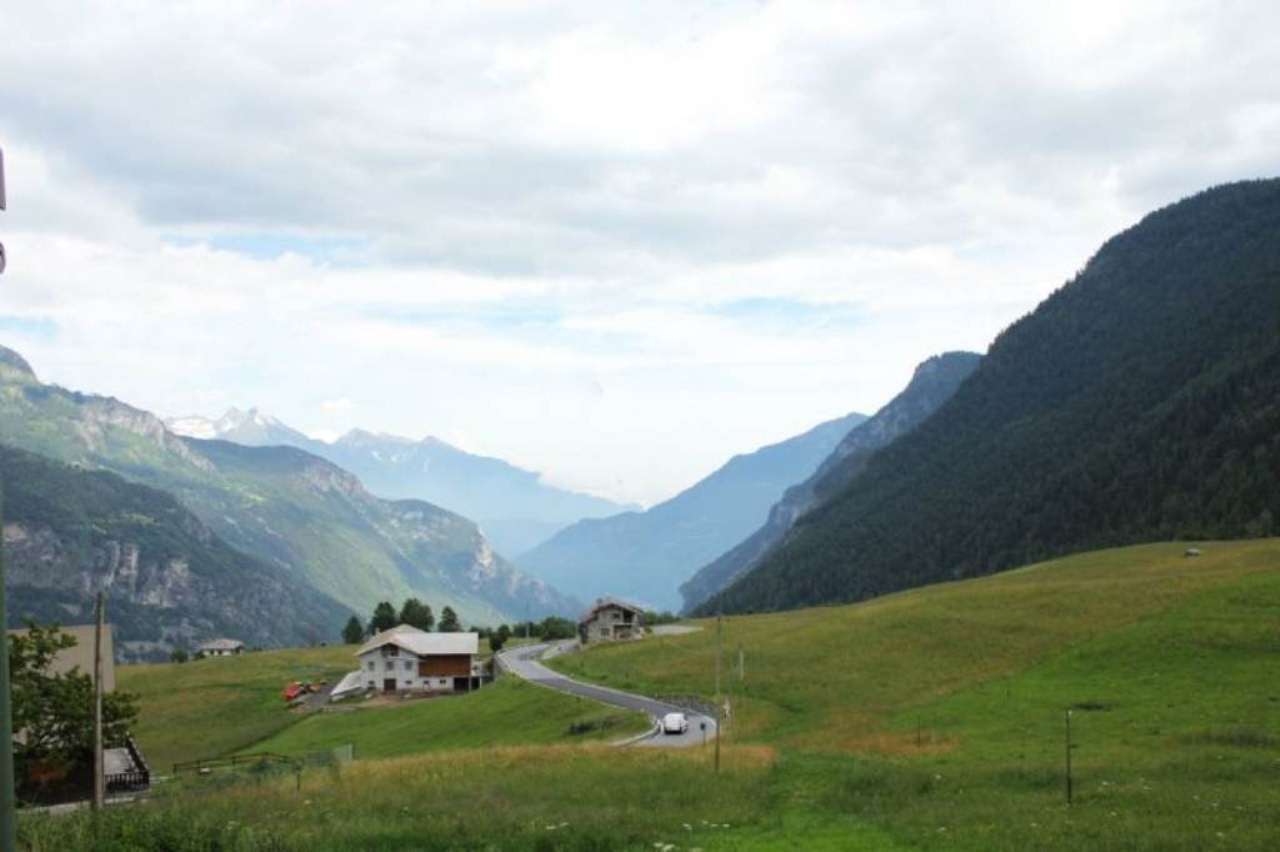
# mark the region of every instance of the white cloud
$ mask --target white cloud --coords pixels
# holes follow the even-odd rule
[[[1149,209],[1219,181],[1276,173],[1280,104],[1271,83],[1280,47],[1255,35],[1280,23],[1272,3],[1094,3],[1060,8],[995,3],[385,4],[362,10],[312,3],[52,4],[7,9],[0,79],[11,210],[0,219],[11,267],[0,287],[0,331],[50,378],[170,413],[208,412],[251,401],[314,435],[357,426],[417,436],[428,434],[546,471],[551,480],[646,502],[665,496],[738,453],[853,409],[874,410],[904,383],[916,361],[943,349],[979,348],[1069,276],[1105,238]]]

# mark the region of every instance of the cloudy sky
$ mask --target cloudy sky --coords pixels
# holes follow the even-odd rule
[[[979,349],[1073,274],[1104,239],[1151,209],[1218,182],[1276,174],[1280,152],[1280,8],[1273,3],[1029,3],[516,3],[118,2],[90,4],[8,3],[0,13],[0,138],[6,157],[10,209],[0,219],[11,267],[0,281],[0,342],[26,353],[46,380],[122,398],[165,415],[218,414],[229,405],[256,405],[313,434],[334,435],[354,426],[418,437],[429,434],[530,467],[558,483],[646,504],[664,498],[740,453],[853,410],[872,412],[906,383],[916,362],[945,349]]]

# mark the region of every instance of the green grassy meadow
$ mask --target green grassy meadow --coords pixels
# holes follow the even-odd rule
[[[317,749],[357,741],[351,737],[337,742],[326,731],[345,731],[354,727],[339,714],[324,714],[322,718],[286,709],[280,693],[288,682],[328,680],[331,684],[356,667],[355,646],[336,645],[323,647],[252,652],[237,656],[176,663],[130,665],[117,667],[117,688],[139,695],[140,718],[133,732],[154,771],[167,775],[175,762],[223,756],[239,752],[269,750],[280,746],[293,749],[303,742],[323,742]],[[518,701],[498,702],[492,712],[510,711],[518,718],[557,719],[567,725],[578,717],[591,715],[576,705],[551,706],[543,696],[535,696],[527,709]],[[404,708],[388,708],[388,730],[397,730],[397,720],[423,714],[422,702],[408,702]],[[528,738],[508,733],[502,743],[547,742],[548,731],[535,727]],[[373,754],[392,755],[389,738],[381,748],[376,732],[369,742]],[[636,721],[616,717],[609,732],[634,730]],[[299,723],[305,723],[302,736],[281,740],[283,733]],[[481,641],[481,653],[488,656],[487,640]],[[471,705],[489,706],[488,697]],[[442,708],[425,711],[425,719]],[[404,709],[409,716],[396,716]],[[511,645],[532,641],[520,639]],[[473,743],[453,742],[454,746]]]
[[[502,746],[461,732],[433,742],[427,754],[310,771],[301,779],[271,778],[200,795],[201,845],[186,846],[185,799],[162,798],[107,820],[97,848],[183,849],[670,849],[1270,850],[1280,841],[1280,540],[1202,544],[1203,557],[1183,558],[1184,545],[1158,544],[1085,554],[986,578],[940,585],[854,605],[724,619],[725,675],[733,707],[717,776],[709,747],[676,754],[592,744]],[[713,694],[716,628],[710,620],[699,633],[604,647],[557,659],[556,667],[585,679],[655,694]],[[548,742],[554,726],[518,709],[521,702],[545,698],[501,685],[490,691],[493,713],[468,712],[461,701],[436,701],[458,726],[523,728],[531,742]],[[28,849],[86,848],[87,818],[56,821],[31,817],[22,826]],[[277,745],[305,750],[344,739],[316,720],[280,731]],[[1064,803],[1065,713],[1072,709],[1074,804]],[[400,735],[391,724],[364,747],[371,755],[390,753]],[[333,716],[351,725],[374,710]],[[739,645],[746,663],[741,679],[736,664]]]
[[[253,652],[234,657],[195,660],[186,663],[142,664],[117,667],[117,688],[139,695],[140,716],[133,733],[156,773],[167,774],[175,762],[219,756],[239,751],[296,723],[301,717],[285,708],[280,693],[288,682],[328,680],[331,684],[356,667],[351,646],[329,646],[316,648]]]
[[[353,744],[357,758],[386,758],[437,750],[616,740],[648,730],[649,720],[642,714],[612,709],[596,702],[562,694],[506,676],[495,683],[469,695],[405,701],[399,705],[356,709],[350,712],[312,714],[251,748],[255,751],[268,751],[288,755],[302,754]],[[571,733],[573,725],[579,726],[583,733]]]

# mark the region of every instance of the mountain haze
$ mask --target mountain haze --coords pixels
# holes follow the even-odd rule
[[[602,519],[579,521],[520,558],[519,565],[554,585],[588,600],[606,594],[620,595],[659,609],[676,609],[679,605],[678,586],[702,565],[742,539],[764,521],[768,510],[788,486],[804,479],[865,416],[852,414],[824,423],[798,436],[735,458],[680,494],[643,512],[629,512]]]
[[[847,484],[862,470],[873,453],[914,428],[936,410],[978,366],[982,357],[974,353],[952,352],[930,358],[917,367],[908,386],[873,416],[853,428],[807,480],[788,489],[781,500],[771,508],[766,522],[746,539],[702,568],[680,588],[686,609],[691,609],[751,570],[782,541],[800,516]]]
[[[698,607],[702,613],[784,608],[864,598],[937,581],[981,575],[1069,552],[1149,540],[1249,537],[1277,534],[1280,515],[1280,179],[1220,186],[1160,210],[1107,242],[1073,280],[998,337],[980,366],[952,398],[918,428],[871,457],[860,475],[796,523],[789,539],[756,569]]]
[[[332,443],[316,440],[255,409],[244,411],[233,408],[216,421],[194,416],[167,420],[170,428],[182,434],[205,438],[218,438],[250,446],[281,445],[298,447],[328,460],[356,474],[370,491],[384,498],[426,500],[477,521],[498,552],[513,556],[532,548],[562,528],[582,518],[602,517],[633,508],[594,496],[565,490],[544,483],[538,474],[497,459],[468,453],[434,437],[416,440],[355,429]]]

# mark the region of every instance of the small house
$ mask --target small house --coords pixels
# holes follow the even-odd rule
[[[77,669],[92,678],[94,671],[94,642],[95,624],[82,625],[60,626],[58,630],[76,641],[72,647],[59,650],[52,660],[48,670],[50,674],[65,674]],[[113,628],[111,624],[104,624],[101,647],[103,687],[104,692],[113,692],[115,688]],[[28,629],[10,629],[7,634],[26,636]]]
[[[402,624],[374,636],[356,652],[366,689],[387,692],[463,692],[478,688],[489,680],[484,663],[479,657],[479,635],[473,632],[429,633],[408,625]]]
[[[231,656],[241,655],[244,651],[244,643],[238,640],[224,638],[220,638],[203,643],[197,647],[196,658]]]
[[[579,623],[579,634],[583,642],[630,640],[644,638],[643,611],[640,607],[612,597],[598,599],[593,607],[584,614]]]

